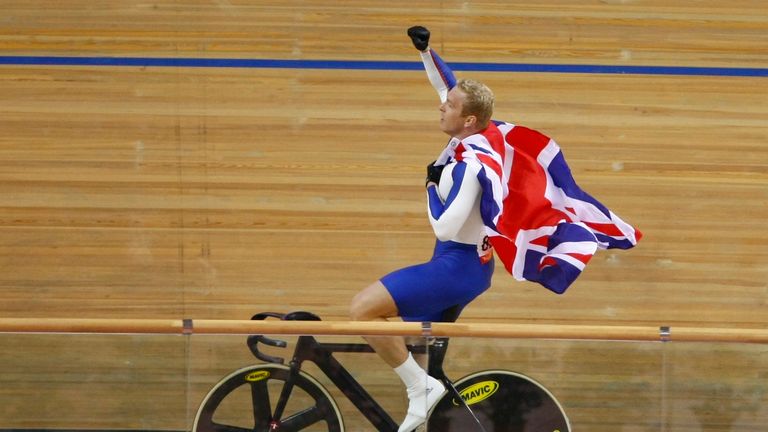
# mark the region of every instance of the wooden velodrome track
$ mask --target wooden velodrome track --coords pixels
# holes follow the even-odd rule
[[[646,235],[635,250],[599,252],[576,283],[563,297],[512,279],[499,266],[492,289],[465,310],[466,322],[651,325],[768,328],[768,11],[763,0],[706,1],[480,2],[204,0],[144,2],[8,0],[0,4],[0,261],[1,317],[45,317],[246,319],[259,310],[311,310],[330,320],[345,320],[351,295],[388,271],[429,258],[433,237],[424,211],[423,170],[446,142],[438,127],[438,101],[421,70],[405,70],[393,62],[419,62],[404,29],[422,23],[433,30],[432,45],[449,63],[535,65],[531,71],[474,72],[457,68],[457,75],[485,80],[497,94],[496,118],[538,129],[558,140],[579,184]],[[768,422],[768,351],[765,346],[702,345],[661,347],[646,344],[489,341],[476,346],[456,340],[452,367],[500,366],[527,371],[549,384],[564,402],[577,431],[757,431]],[[0,335],[0,428],[184,429],[204,392],[227,371],[250,362],[241,338]],[[382,363],[381,374],[368,374],[387,405],[402,413],[402,395]],[[226,63],[232,59],[341,61],[340,69],[325,69],[314,63],[293,63],[281,68]],[[599,65],[616,68],[568,73],[544,72],[545,66]],[[192,60],[194,65],[130,63],[130,58]],[[64,64],[63,57],[111,59],[111,65]],[[358,68],[362,60],[375,62],[384,69]]]

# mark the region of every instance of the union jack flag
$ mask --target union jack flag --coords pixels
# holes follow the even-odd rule
[[[556,293],[561,294],[572,284],[598,249],[616,248],[627,249],[635,246],[642,236],[641,232],[625,222],[577,185],[558,145],[554,140],[534,130],[504,122],[493,121],[485,131],[461,140],[453,138],[438,159],[436,165],[444,164],[453,159],[457,161],[476,160],[483,166],[477,175],[482,191],[480,210],[491,245],[509,273],[516,279],[537,282]],[[451,71],[433,50],[429,49],[421,54],[429,78],[443,100],[456,81]]]

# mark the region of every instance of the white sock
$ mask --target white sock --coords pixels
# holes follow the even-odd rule
[[[406,417],[399,427],[398,432],[409,432],[425,422],[427,413],[432,406],[439,400],[445,388],[440,381],[428,375],[413,358],[410,352],[408,359],[394,370],[400,377],[406,387],[409,401],[408,411]]]
[[[415,360],[409,351],[408,358],[402,364],[394,369],[409,391],[417,390],[426,386],[426,372]]]

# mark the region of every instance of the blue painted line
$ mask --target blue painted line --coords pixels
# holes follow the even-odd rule
[[[407,71],[424,69],[421,62],[393,61],[310,60],[250,59],[156,58],[132,57],[70,57],[48,56],[0,56],[0,65],[94,66],[178,67],[227,68],[256,68],[315,69],[373,70]],[[629,66],[552,64],[481,63],[456,62],[448,64],[453,70],[462,71],[493,72],[569,73],[586,74],[671,75],[698,76],[756,77],[768,77],[768,68],[681,67],[673,66]]]
[[[768,68],[733,68],[699,67],[653,66],[641,66],[583,65],[543,64],[510,64],[488,63],[451,63],[450,66],[456,70],[500,72],[534,72],[594,74],[622,74],[645,75],[674,75],[697,76],[720,76],[743,77],[768,77]]]
[[[214,68],[276,68],[299,69],[348,69],[371,70],[418,70],[423,69],[422,63],[410,62],[320,60],[291,60],[269,59],[212,59],[190,58],[149,58],[127,57],[43,57],[21,56],[0,56],[0,64],[13,65],[95,66],[131,66],[154,67],[191,67]]]

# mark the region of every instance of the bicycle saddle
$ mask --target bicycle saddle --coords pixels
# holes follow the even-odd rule
[[[312,321],[321,321],[320,317],[310,312],[302,311],[295,311],[287,314],[281,319],[286,320],[291,320]]]

